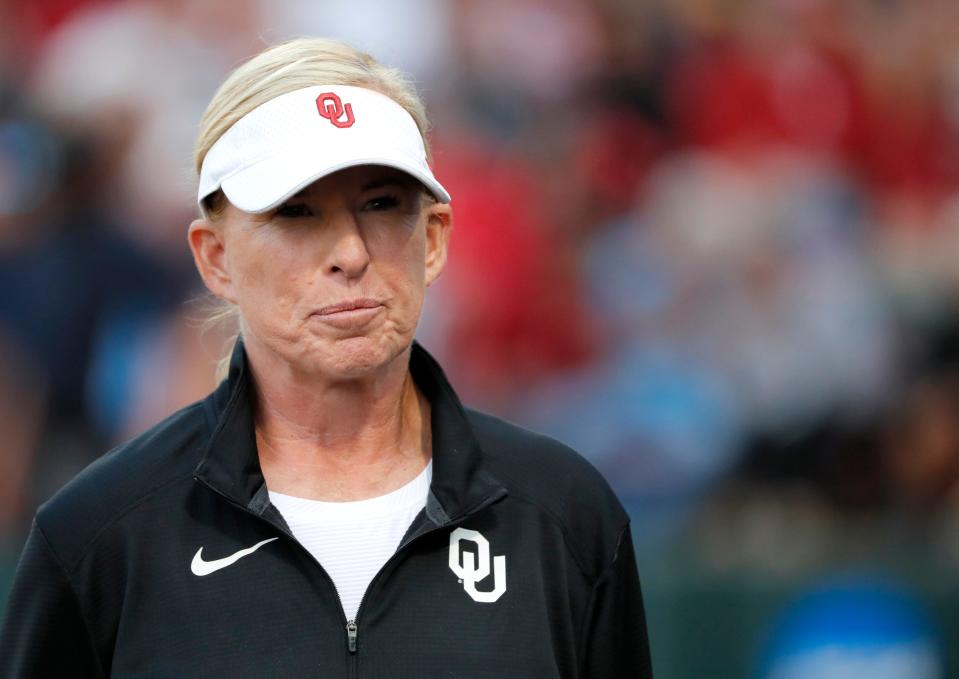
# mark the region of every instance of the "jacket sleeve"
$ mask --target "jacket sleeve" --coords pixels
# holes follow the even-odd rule
[[[0,676],[12,678],[59,677],[103,678],[103,674],[76,596],[64,570],[54,554],[38,524],[34,521],[16,571],[0,633]]]
[[[623,678],[652,679],[652,669],[645,615],[630,528],[628,523],[621,535],[614,560],[594,586],[586,620],[582,676],[591,679]]]

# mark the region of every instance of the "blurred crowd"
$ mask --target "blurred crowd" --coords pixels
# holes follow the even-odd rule
[[[957,588],[946,579],[934,592],[914,584],[959,565],[959,211],[959,3],[950,0],[362,0],[340,3],[299,0],[8,0],[0,5],[0,315],[0,543],[13,562],[35,506],[97,455],[209,391],[229,331],[204,324],[210,308],[189,257],[184,234],[195,212],[191,149],[201,112],[228,70],[269,43],[304,34],[342,38],[411,73],[431,110],[434,170],[453,195],[455,223],[450,265],[430,294],[419,337],[443,362],[465,401],[560,438],[587,455],[609,479],[632,514],[649,603],[654,657],[663,676],[744,676],[733,669],[697,675],[678,637],[707,633],[668,614],[680,570],[690,581],[728,584],[745,573],[768,579],[768,602],[833,569],[853,566],[896,576],[933,609]],[[914,679],[937,679],[957,659],[926,654],[920,666],[892,653]],[[766,655],[763,677],[899,676],[781,669]],[[959,614],[906,627],[959,641]]]

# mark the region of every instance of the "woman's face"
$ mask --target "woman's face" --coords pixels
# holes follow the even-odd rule
[[[190,244],[201,275],[211,292],[239,306],[244,322],[244,341],[251,356],[262,357],[266,368],[280,367],[304,375],[336,380],[362,377],[393,360],[410,345],[420,316],[425,289],[439,275],[445,263],[451,220],[450,206],[433,202],[416,180],[399,171],[379,166],[361,166],[343,170],[315,182],[274,210],[261,214],[247,214],[228,204],[218,220],[197,220],[190,227]]]

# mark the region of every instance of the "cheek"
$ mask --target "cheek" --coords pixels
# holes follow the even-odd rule
[[[413,225],[402,230],[385,230],[374,240],[369,241],[373,263],[374,284],[390,296],[392,301],[389,316],[390,332],[407,338],[414,333],[419,320],[425,288],[425,238],[423,230]]]
[[[236,252],[232,262],[231,272],[237,297],[237,303],[248,319],[259,317],[269,318],[274,312],[286,309],[295,302],[297,290],[301,289],[307,276],[301,258],[302,250],[280,242],[278,238],[267,236],[249,239]]]
[[[374,259],[379,262],[379,272],[389,285],[397,291],[401,297],[412,303],[422,297],[422,292],[425,287],[425,236],[422,228],[412,228],[403,232],[402,237],[384,238],[380,254],[374,253]]]

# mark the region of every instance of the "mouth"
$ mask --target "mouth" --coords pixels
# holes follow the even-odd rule
[[[369,298],[358,298],[341,302],[323,307],[314,313],[314,317],[326,324],[342,329],[352,329],[364,325],[378,315],[381,310],[385,308],[382,302]]]
[[[316,314],[320,316],[327,316],[347,312],[369,309],[375,309],[383,306],[381,302],[368,298],[361,298],[359,299],[349,300],[326,306],[318,310]]]

